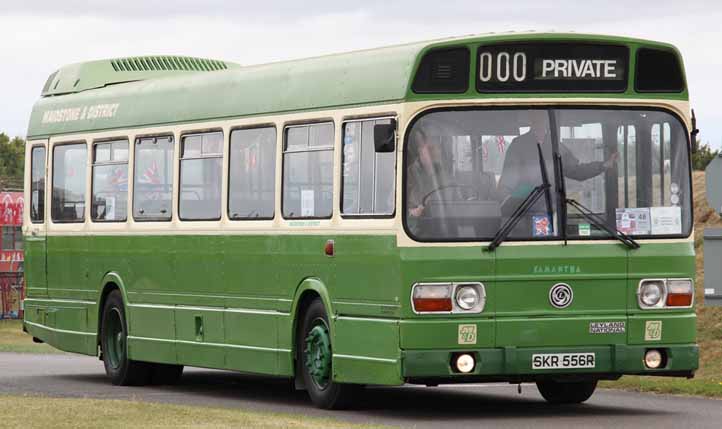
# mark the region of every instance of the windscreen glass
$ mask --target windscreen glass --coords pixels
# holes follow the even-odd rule
[[[610,109],[548,109],[460,110],[436,111],[426,114],[414,123],[408,134],[405,151],[405,224],[409,234],[419,241],[483,241],[492,239],[536,187],[544,190],[511,231],[507,239],[525,240],[606,238],[608,233],[563,201],[559,189],[562,176],[565,191],[563,195],[587,208],[604,224],[634,237],[672,237],[687,236],[691,229],[691,193],[689,175],[688,140],[685,128],[676,117],[665,111]],[[568,211],[565,223],[560,215],[565,206]]]

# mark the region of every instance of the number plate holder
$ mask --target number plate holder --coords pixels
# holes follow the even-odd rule
[[[595,353],[589,352],[585,353],[552,353],[532,354],[531,365],[532,370],[563,369],[588,369],[595,368],[596,360]]]

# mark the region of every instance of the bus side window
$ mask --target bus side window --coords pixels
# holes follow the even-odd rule
[[[288,219],[299,218],[330,218],[332,213],[333,158],[334,127],[332,122],[286,127],[283,160],[283,216]]]
[[[31,191],[30,218],[33,223],[43,223],[45,218],[45,174],[46,150],[44,146],[37,146],[32,148],[31,155]]]
[[[75,223],[84,223],[85,215],[86,179],[87,157],[87,148],[86,143],[81,144],[66,144],[54,146],[53,153],[52,194],[51,217],[54,222]]]
[[[128,165],[128,140],[123,140],[97,142],[94,146],[92,177],[91,210],[91,220],[101,222],[124,222],[127,218]]]
[[[229,176],[228,215],[231,220],[250,219],[270,219],[274,218],[275,194],[276,133],[275,126],[258,128],[232,130],[230,145]]]
[[[374,126],[378,124],[390,124],[392,119],[349,121],[344,124],[343,148],[342,153],[342,192],[341,211],[343,215],[392,215],[394,211],[395,191],[395,152],[376,152],[374,141]]]
[[[159,137],[151,137],[137,138],[135,146],[135,153],[133,187],[133,218],[138,221],[167,221],[171,219],[171,206],[173,182],[173,165],[174,141],[172,136],[161,136]]]
[[[218,220],[221,216],[221,186],[222,170],[223,136],[221,132],[206,133],[183,136],[181,147],[179,209],[179,216],[181,220]]]

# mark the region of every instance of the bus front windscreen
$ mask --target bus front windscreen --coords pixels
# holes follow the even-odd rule
[[[420,241],[490,241],[535,188],[543,184],[543,170],[548,178],[549,189],[522,216],[508,235],[507,240],[601,239],[610,237],[608,232],[565,201],[573,200],[592,213],[608,227],[636,238],[687,237],[691,231],[691,186],[687,130],[677,117],[663,110],[608,108],[539,108],[535,109],[459,109],[430,111],[415,121],[409,131],[404,153],[404,223],[409,236]],[[566,209],[566,220],[561,214]]]

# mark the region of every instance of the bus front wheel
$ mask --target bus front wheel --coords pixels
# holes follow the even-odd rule
[[[101,347],[103,360],[106,373],[114,385],[146,385],[150,380],[152,368],[151,364],[144,362],[129,360],[127,350],[127,323],[121,294],[118,290],[114,290],[108,296],[103,309],[101,331]]]
[[[589,381],[561,382],[563,381],[546,380],[537,382],[537,386],[540,393],[546,401],[555,404],[579,404],[589,399],[595,391],[597,384],[597,380]]]
[[[333,381],[332,355],[332,345],[328,317],[321,299],[316,299],[308,307],[303,316],[297,339],[297,347],[298,354],[297,359],[299,371],[312,402],[318,407],[326,409],[340,409],[348,407],[352,402],[356,392],[360,386],[355,385],[338,383]]]

